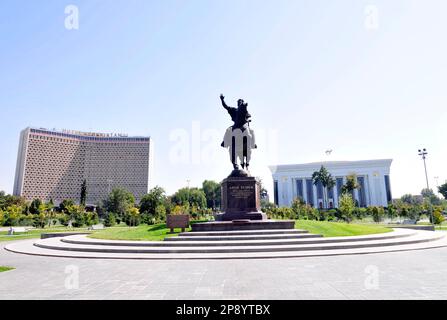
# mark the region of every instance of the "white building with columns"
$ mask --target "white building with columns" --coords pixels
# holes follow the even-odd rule
[[[337,161],[319,162],[303,164],[270,166],[273,178],[274,188],[274,200],[276,205],[283,206],[290,206],[295,198],[299,197],[314,207],[323,207],[323,187],[320,185],[314,185],[312,178],[312,174],[320,169],[322,165],[328,170],[336,182],[335,186],[328,190],[328,207],[338,207],[338,199],[347,176],[352,174],[356,174],[359,188],[355,190],[353,195],[359,207],[376,206],[382,206],[386,207],[392,199],[390,180],[390,167],[393,159],[381,159],[379,160],[345,161]]]

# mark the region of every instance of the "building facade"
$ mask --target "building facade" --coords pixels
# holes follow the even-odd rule
[[[23,196],[26,200],[40,199],[46,201],[51,199],[56,203],[69,198],[79,203],[82,182],[85,180],[87,184],[87,203],[94,204],[106,198],[113,188],[122,187],[133,193],[138,201],[144,193],[148,192],[150,178],[152,158],[152,141],[150,137],[130,137],[123,135],[88,133],[69,131],[55,131],[44,129],[27,128],[21,132],[19,146],[14,187],[14,195]]]
[[[312,174],[320,169],[322,165],[326,168],[335,180],[335,186],[327,191],[327,207],[338,207],[338,200],[341,193],[341,188],[346,182],[346,177],[352,174],[356,175],[359,188],[353,191],[353,195],[359,207],[376,206],[382,206],[386,207],[392,199],[390,180],[390,168],[392,161],[391,159],[383,159],[381,160],[345,161],[334,161],[303,164],[270,166],[273,177],[274,189],[274,203],[280,206],[290,206],[295,198],[300,197],[308,204],[318,208],[323,208],[324,189],[321,184],[314,185],[312,178]]]

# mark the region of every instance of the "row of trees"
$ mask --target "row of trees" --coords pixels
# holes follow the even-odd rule
[[[354,220],[361,220],[369,217],[375,222],[380,223],[386,218],[393,220],[399,219],[400,220],[407,219],[417,221],[424,215],[431,219],[429,208],[424,205],[420,207],[399,202],[392,204],[385,208],[378,206],[372,206],[365,208],[356,207],[351,195],[349,194],[343,194],[339,200],[339,206],[337,209],[323,210],[319,210],[305,203],[299,199],[295,199],[291,207],[277,207],[273,205],[265,207],[264,210],[271,219],[295,219],[325,221],[339,221],[350,222]],[[443,213],[446,207],[439,206],[432,207],[434,223],[439,224],[444,221],[444,217]]]
[[[136,203],[134,195],[125,189],[119,188],[114,189],[105,200],[97,204],[95,212],[89,212],[86,202],[88,193],[86,180],[82,184],[80,190],[79,206],[74,200],[63,200],[59,206],[55,206],[52,200],[44,203],[39,198],[27,203],[24,198],[6,194],[0,191],[0,226],[31,225],[38,227],[50,226],[59,223],[63,225],[71,225],[75,227],[88,226],[98,223],[99,219],[103,220],[107,227],[119,223],[124,222],[129,225],[137,225],[142,222],[149,224],[164,222],[167,214],[190,214],[193,219],[198,219],[209,216],[220,208],[221,202],[221,188],[219,183],[211,180],[205,180],[200,188],[181,188],[175,194],[168,196],[163,188],[158,186],[150,190],[150,192],[142,197],[140,202]]]
[[[329,207],[328,191],[334,188],[336,181],[325,167],[322,164],[320,170],[313,172],[312,179],[315,186],[321,184],[323,191],[323,208],[328,209]],[[357,181],[357,177],[355,174],[351,174],[346,177],[346,183],[342,186],[341,191],[342,195],[345,194],[350,194],[353,199],[353,194],[354,190],[361,188]]]

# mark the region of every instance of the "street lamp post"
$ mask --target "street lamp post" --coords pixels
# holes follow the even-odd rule
[[[420,156],[422,157],[424,165],[426,180],[427,189],[429,189],[429,185],[427,172],[426,163],[425,158],[426,160],[426,156],[428,153],[427,151],[424,147],[421,151],[421,149],[418,150]]]
[[[425,160],[428,153],[426,149],[426,148],[421,149],[418,150],[418,154],[422,157],[424,165],[425,174],[426,180],[427,192],[429,189],[428,175],[427,172],[426,162]],[[434,227],[433,209],[432,211],[430,199],[429,201],[429,208],[431,219],[433,225]]]

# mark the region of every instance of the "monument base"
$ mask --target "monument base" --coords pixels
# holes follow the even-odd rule
[[[260,220],[256,221],[246,220],[236,220],[232,221],[222,221],[214,222],[196,223],[191,225],[192,232],[203,232],[226,231],[256,230],[280,230],[294,229],[295,225],[295,221],[291,220],[280,220],[276,221],[272,220]]]
[[[215,215],[215,220],[218,221],[224,221],[243,220],[266,220],[268,219],[266,214],[262,212],[234,212],[232,213],[220,213]]]

